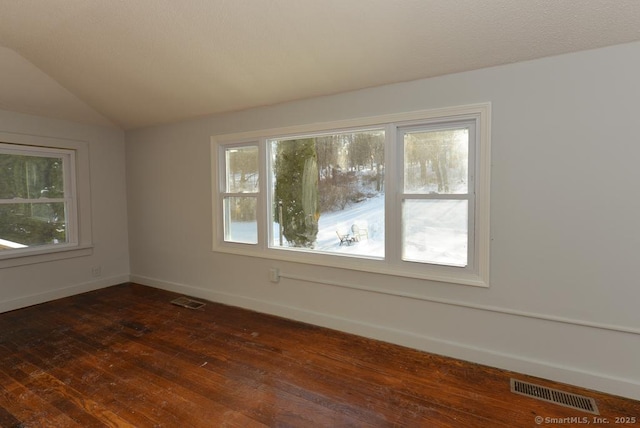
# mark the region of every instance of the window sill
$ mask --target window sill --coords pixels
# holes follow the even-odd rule
[[[72,258],[88,256],[93,253],[93,245],[84,245],[62,246],[55,248],[47,248],[32,250],[16,251],[12,251],[8,254],[4,254],[0,253],[0,269],[33,264],[55,261]]]
[[[239,245],[219,246],[213,247],[213,252],[231,254],[285,262],[292,262],[325,267],[336,268],[400,277],[484,288],[490,287],[487,273],[459,272],[456,268],[442,267],[431,265],[427,267],[423,265],[416,267],[409,263],[403,262],[403,266],[390,264],[384,260],[359,257],[337,256],[326,254],[309,254],[302,252],[273,249],[264,250],[258,249],[250,249],[241,244]],[[397,294],[393,291],[388,294]]]

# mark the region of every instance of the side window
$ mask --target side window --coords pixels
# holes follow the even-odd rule
[[[249,145],[247,146],[233,146],[224,148],[224,176],[222,180],[223,188],[221,192],[224,224],[224,241],[251,244],[256,244],[258,240],[258,225],[257,216],[259,188],[259,162],[258,155],[259,151],[257,145]]]
[[[76,207],[74,183],[75,155],[72,150],[57,149],[7,144],[0,144],[0,252],[41,248],[77,243]]]
[[[473,160],[474,149],[470,143],[474,138],[474,122],[453,124],[409,127],[399,129],[402,154],[401,216],[402,220],[402,260],[407,261],[461,267],[466,267],[472,257],[474,221],[473,209],[474,205]]]

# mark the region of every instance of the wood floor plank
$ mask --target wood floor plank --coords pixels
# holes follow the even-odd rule
[[[510,377],[596,398],[602,416],[612,423],[618,418],[635,418],[640,428],[639,402],[427,353],[254,312],[208,302],[204,308],[195,311],[170,304],[177,294],[133,284],[125,284],[0,315],[0,427],[128,427],[264,427],[269,426],[306,427],[505,427],[536,426],[535,416],[554,419],[585,417],[594,422],[591,415],[509,392]]]
[[[158,374],[144,359],[148,356],[163,365],[171,362],[171,357],[163,354],[155,354],[151,348],[136,347],[134,341],[125,344],[113,343],[112,339],[108,339],[109,347],[96,345],[99,341],[86,342],[82,340],[83,336],[76,336],[74,346],[76,357],[73,363],[73,370],[67,370],[63,376],[74,380],[78,388],[86,395],[110,395],[117,398],[116,406],[124,407],[123,411],[130,410],[127,406],[135,406],[136,412],[143,415],[155,424],[161,425],[171,422],[177,425],[184,423],[194,427],[201,426],[209,427],[211,423],[220,422],[217,417],[222,414],[226,420],[235,419],[236,423],[227,426],[256,426],[256,423],[206,397],[198,395],[196,391],[183,388],[180,382],[176,382],[173,376],[163,373]],[[74,373],[83,373],[79,379]],[[70,338],[74,334],[69,332]],[[125,386],[124,390],[118,386]]]
[[[13,415],[20,420],[19,426],[56,426],[75,427],[79,426],[69,416],[62,412],[46,400],[40,393],[41,391],[37,383],[33,381],[33,373],[26,372],[21,368],[25,365],[19,362],[19,364],[11,366],[9,370],[0,370],[0,380],[4,386],[3,393],[0,399],[3,407],[8,408]]]
[[[168,342],[149,337],[141,338],[122,332],[124,336],[130,335],[129,339],[124,345],[112,344],[111,347],[114,352],[131,356],[136,356],[136,363],[138,368],[157,375],[158,379],[166,379],[175,384],[201,393],[215,397],[229,407],[247,408],[245,394],[255,394],[263,389],[272,390],[277,387],[271,385],[266,389],[263,384],[263,380],[249,380],[254,374],[263,379],[267,373],[256,369],[252,366],[245,366],[239,367],[235,361],[225,359],[231,366],[222,367],[225,374],[221,376],[210,370],[215,364],[207,365],[200,362],[211,358],[191,357],[192,353],[193,341],[188,348],[176,348]],[[313,411],[314,402],[306,403],[297,399],[301,397],[287,396],[288,392],[281,389],[276,392],[281,412],[294,414],[293,409],[289,409],[291,402],[297,401],[296,406],[298,411],[303,410],[303,414],[318,413]],[[341,415],[342,422],[348,421],[348,416],[344,411]],[[172,337],[181,337],[178,331],[172,330]],[[225,386],[225,390],[219,390],[215,382]],[[257,415],[249,412],[251,416],[260,419],[260,411]],[[170,355],[174,353],[179,354],[179,358]],[[177,349],[183,349],[179,352],[173,352]],[[325,421],[329,423],[336,421]]]
[[[319,370],[316,365],[310,364],[299,365],[300,358],[284,357],[277,347],[269,346],[254,347],[252,342],[232,335],[225,338],[219,333],[216,340],[220,342],[214,345],[219,348],[240,347],[233,353],[238,356],[233,362],[225,361],[227,373],[230,367],[234,367],[232,373],[242,373],[244,377],[255,372],[256,376],[260,378],[270,374],[274,375],[276,385],[281,391],[304,397],[308,400],[332,409],[346,415],[350,413],[349,407],[341,400],[336,400],[344,390],[349,394],[348,402],[352,402],[359,393],[359,388],[348,388],[344,380],[345,374],[343,370]],[[415,399],[411,401],[411,405],[401,405],[406,402],[402,397],[390,397],[389,388],[376,390],[374,395],[370,394],[360,403],[379,407],[388,406],[392,398],[393,409],[396,415],[402,413],[406,407],[413,418],[419,418],[420,410],[434,412],[438,406],[431,403],[424,403],[420,406],[416,406]],[[361,405],[353,416],[359,418],[361,424],[368,423],[379,424],[385,421],[376,415],[375,420],[371,420],[371,416],[364,417]],[[307,377],[316,385],[312,394],[304,388],[295,388],[295,384],[304,382]],[[188,354],[193,350],[195,343],[193,339],[189,346],[189,350],[184,350],[180,358],[188,358]],[[249,364],[241,362],[248,357],[252,358]],[[171,332],[177,332],[181,337],[180,331],[173,327]],[[348,383],[353,384],[354,378],[350,378]],[[210,336],[208,341],[215,341]],[[481,415],[474,415],[475,420]],[[285,382],[290,377],[290,383]],[[258,385],[263,381],[257,380]]]

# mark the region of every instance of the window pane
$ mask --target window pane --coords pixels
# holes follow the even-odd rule
[[[469,131],[465,128],[445,130],[412,132],[404,134],[404,193],[439,194],[468,194],[468,159]]]
[[[226,169],[226,193],[253,193],[258,191],[258,181],[259,177],[258,170],[258,147],[254,146],[242,147],[227,148],[225,151]]]
[[[55,244],[67,242],[65,214],[65,203],[13,203],[0,205],[0,250],[4,250],[24,247]]]
[[[468,235],[468,201],[464,200],[404,200],[402,209],[403,228],[402,259],[408,261],[449,265],[463,267],[467,265]]]
[[[273,209],[272,238],[271,246],[278,247],[311,249],[318,251],[384,258],[384,130],[373,130],[286,140],[275,140],[271,142],[271,171],[274,178],[272,192]]]
[[[226,197],[224,200],[224,210],[225,226],[224,240],[229,242],[248,243],[253,244],[257,243],[257,232],[256,197]]]
[[[0,153],[0,199],[9,199],[20,198],[27,199],[50,198],[64,198],[63,161],[62,157],[43,157],[19,155]]]

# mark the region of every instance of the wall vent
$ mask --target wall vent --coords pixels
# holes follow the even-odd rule
[[[592,398],[583,396],[525,382],[511,378],[511,392],[548,402],[557,404],[566,407],[598,415],[599,413],[595,400]]]
[[[172,304],[180,306],[191,309],[198,309],[202,308],[205,304],[204,302],[200,302],[183,296],[178,298],[171,301]]]

